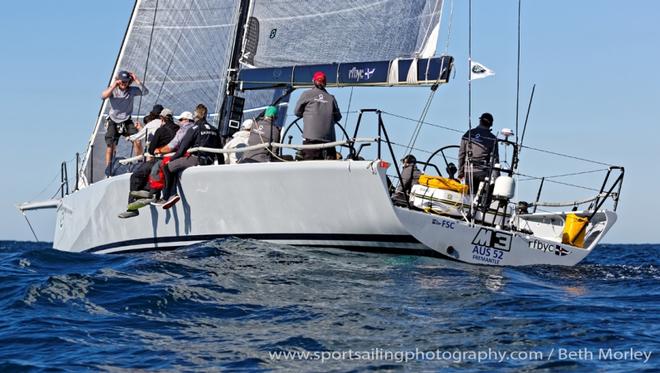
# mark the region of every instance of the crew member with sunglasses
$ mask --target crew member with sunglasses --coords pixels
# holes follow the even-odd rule
[[[110,109],[107,120],[107,125],[105,139],[107,147],[106,146],[105,162],[106,168],[105,172],[106,176],[112,176],[112,158],[118,141],[121,136],[127,137],[139,132],[131,118],[133,107],[134,97],[147,95],[149,91],[137,77],[133,72],[124,71],[120,71],[111,85],[102,92],[101,98],[109,100]],[[143,153],[141,141],[133,141],[134,155],[140,155]],[[130,85],[135,81],[135,86]]]

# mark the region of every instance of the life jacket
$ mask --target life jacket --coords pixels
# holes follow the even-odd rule
[[[165,177],[163,169],[170,161],[171,157],[168,156],[163,158],[159,166],[158,177],[156,180],[150,173],[148,180],[149,186],[151,190],[159,191],[163,189],[165,185]]]

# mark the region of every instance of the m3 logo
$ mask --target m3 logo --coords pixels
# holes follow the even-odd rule
[[[486,228],[480,228],[480,229],[473,239],[472,244],[484,247],[488,247],[504,251],[510,251],[511,244],[512,240],[512,234],[501,232],[494,231]]]

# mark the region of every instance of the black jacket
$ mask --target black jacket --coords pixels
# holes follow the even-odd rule
[[[472,161],[475,172],[488,170],[492,156],[497,164],[499,157],[497,143],[497,137],[487,128],[480,125],[466,132],[462,138],[459,153],[459,168],[458,177],[461,178],[465,176],[465,161],[468,151],[472,151]]]
[[[175,137],[175,135],[179,128],[180,127],[171,121],[167,121],[166,123],[157,129],[150,143],[149,142],[148,152],[153,155],[156,149],[166,145]]]
[[[179,147],[172,160],[182,157],[191,148],[196,147],[221,148],[220,138],[217,129],[208,123],[204,118],[196,122],[183,138]],[[200,158],[200,164],[211,164],[217,158],[219,159],[219,163],[224,163],[224,157],[220,154],[199,152],[195,154]]]

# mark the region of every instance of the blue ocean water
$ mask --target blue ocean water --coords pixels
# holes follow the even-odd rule
[[[365,371],[376,370],[407,371],[468,370],[563,371],[657,371],[660,364],[660,245],[602,245],[579,266],[571,268],[543,266],[512,268],[474,266],[436,258],[391,255],[281,246],[250,240],[224,239],[170,251],[117,255],[70,254],[51,249],[49,244],[0,241],[0,371],[69,371],[74,370],[217,371]]]

